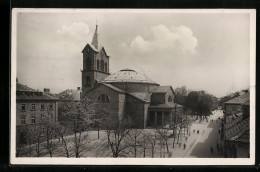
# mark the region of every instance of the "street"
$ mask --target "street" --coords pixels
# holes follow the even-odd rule
[[[212,113],[214,114],[210,116],[210,123],[200,132],[202,132],[200,136],[196,139],[194,143],[184,156],[184,157],[188,157],[206,158],[219,158],[223,157],[223,155],[217,151],[217,143],[221,143],[223,146],[223,144],[221,141],[219,133],[219,129],[221,125],[221,123],[218,119],[218,118],[223,116],[223,112],[221,110],[217,110]],[[195,127],[201,128],[205,124],[196,124],[197,126]],[[210,149],[211,145],[213,149],[213,153],[211,153]],[[213,122],[211,121],[212,119],[213,121]]]

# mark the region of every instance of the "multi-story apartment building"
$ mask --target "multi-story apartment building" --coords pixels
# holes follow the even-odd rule
[[[44,128],[42,124],[45,118],[46,119],[47,118],[54,122],[58,122],[58,98],[55,97],[50,95],[33,89],[21,84],[17,82],[16,85],[16,143],[19,144],[26,144],[28,139],[28,133],[30,129],[41,128],[41,129],[44,134]]]

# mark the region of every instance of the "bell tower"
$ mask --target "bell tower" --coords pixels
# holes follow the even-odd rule
[[[88,91],[93,88],[101,81],[109,75],[109,57],[106,52],[103,46],[99,50],[98,41],[98,25],[96,25],[95,31],[91,45],[87,43],[87,44],[82,51],[83,55],[83,62],[82,79],[82,96],[84,97],[86,96]]]

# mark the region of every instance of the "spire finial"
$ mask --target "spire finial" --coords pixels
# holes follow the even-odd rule
[[[96,27],[95,32],[93,37],[92,44],[97,50],[98,48],[98,35],[97,30],[98,26],[97,23],[97,19],[96,21]]]

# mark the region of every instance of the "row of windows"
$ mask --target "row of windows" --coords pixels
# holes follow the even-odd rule
[[[24,115],[22,115],[20,116],[21,124],[26,124],[27,122],[26,120],[26,116]],[[32,115],[30,121],[31,124],[35,124],[36,122],[36,116],[34,115]],[[42,123],[45,118],[45,117],[46,116],[42,115],[41,114],[40,123]],[[50,120],[53,121],[53,114],[50,115]]]
[[[26,106],[27,105],[23,104],[21,106],[21,111],[26,111]],[[31,104],[31,110],[36,110],[36,108],[35,104]],[[41,104],[40,107],[41,110],[45,110],[45,104]],[[51,104],[53,103],[49,104],[49,109],[52,110],[53,110],[53,104]]]
[[[101,61],[97,60],[97,70],[100,70],[104,72],[108,72],[108,66],[106,62],[105,64],[103,58]],[[86,63],[86,67],[87,69],[91,69],[91,59],[89,58],[87,58]]]

